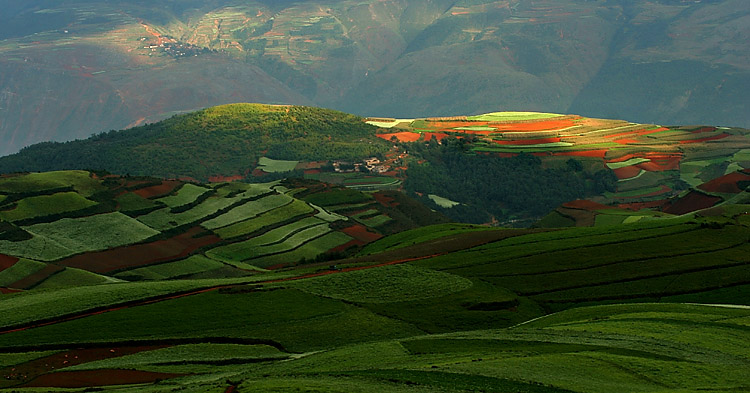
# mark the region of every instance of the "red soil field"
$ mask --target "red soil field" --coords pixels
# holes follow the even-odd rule
[[[65,269],[57,265],[49,264],[39,271],[34,273],[19,280],[7,286],[12,288],[23,289],[30,289],[37,285],[51,276]]]
[[[321,173],[321,170],[319,169],[306,169],[308,170],[304,170],[304,174],[317,174]]]
[[[640,142],[639,141],[634,139],[623,138],[625,139],[620,139],[614,140],[615,143],[624,144],[622,145],[632,144],[636,144]]]
[[[658,200],[656,201],[642,202],[626,203],[617,205],[619,208],[626,209],[634,211],[639,211],[643,209],[650,209],[659,208],[663,206],[668,200]]]
[[[217,176],[212,176],[208,178],[209,182],[215,183],[228,182],[238,181],[244,179],[244,175],[237,175],[229,176],[215,175]]]
[[[397,132],[399,133],[381,134],[376,134],[376,136],[385,140],[390,141],[392,137],[396,137],[400,142],[416,142],[421,138],[421,134],[413,132]]]
[[[368,231],[367,228],[359,224],[342,229],[341,231],[346,234],[352,237],[365,243],[369,243],[379,239],[383,237],[382,235]]]
[[[738,184],[740,182],[750,182],[750,174],[747,174],[738,172],[734,172],[707,182],[698,186],[698,188],[708,192],[729,193],[739,193],[743,191]]]
[[[691,140],[683,140],[679,142],[682,144],[699,143],[704,142],[723,139],[731,135],[724,133],[720,134],[709,137]]]
[[[77,349],[59,352],[55,354],[14,366],[4,368],[0,370],[0,387],[6,387],[27,384],[26,386],[51,387],[65,387],[52,384],[37,384],[38,377],[64,368],[99,360],[119,357],[145,351],[153,350],[168,347],[167,345],[161,345],[159,346],[106,347],[100,348]],[[97,386],[90,384],[78,386],[78,387]]]
[[[8,288],[4,287],[0,287],[0,294],[11,294],[21,292],[21,290],[17,289]]]
[[[60,265],[78,268],[98,273],[106,273],[118,270],[173,260],[186,257],[199,248],[218,243],[222,240],[215,235],[211,235],[194,238],[194,236],[205,231],[200,227],[194,227],[184,233],[168,239],[148,243],[122,247],[104,251],[77,255],[59,262]]]
[[[99,370],[73,371],[46,374],[42,375],[21,387],[45,387],[68,388],[79,388],[95,386],[124,385],[130,384],[153,383],[157,381],[184,376],[188,374],[162,373],[133,370],[107,369]]]
[[[613,159],[607,161],[607,163],[617,163],[626,161],[635,158],[645,158],[651,160],[650,162],[646,162],[634,165],[634,166],[644,170],[653,172],[674,170],[678,170],[680,161],[683,158],[681,153],[644,152],[644,153],[629,154]]]
[[[572,119],[564,119],[562,120],[546,120],[528,123],[504,124],[492,124],[491,126],[496,128],[500,131],[539,131],[558,130],[575,126],[577,123]]]
[[[628,179],[632,178],[636,176],[640,173],[641,169],[637,166],[629,166],[620,168],[613,170],[614,174],[616,175],[618,179]]]
[[[665,207],[663,211],[671,214],[680,215],[702,209],[711,207],[722,201],[722,198],[706,195],[695,191],[691,191],[684,197],[671,202],[669,205]]]
[[[183,182],[172,180],[165,180],[159,185],[144,188],[135,190],[133,192],[144,198],[151,198],[163,196],[167,195],[174,191]]]
[[[562,205],[562,206],[567,208],[574,209],[593,211],[601,210],[606,209],[612,209],[615,207],[605,205],[591,201],[587,200],[577,200],[569,202]]]
[[[557,137],[555,138],[529,139],[517,140],[492,140],[496,143],[502,145],[531,145],[547,143],[553,143],[560,142],[561,138]]]
[[[12,266],[19,260],[18,258],[2,254],[0,254],[0,271],[4,270],[11,267]]]
[[[423,133],[424,137],[424,141],[428,141],[434,137],[438,142],[441,141],[449,136],[448,134],[442,133],[425,132]]]

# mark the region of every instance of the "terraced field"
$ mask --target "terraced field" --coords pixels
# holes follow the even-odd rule
[[[584,163],[584,167],[607,167],[618,177],[617,190],[597,197],[596,201],[612,206],[617,206],[636,211],[646,209],[665,208],[666,201],[690,186],[695,187],[724,175],[731,175],[750,167],[750,163],[745,159],[750,143],[750,134],[745,130],[736,128],[700,127],[665,127],[657,125],[630,123],[625,121],[596,119],[577,116],[527,112],[497,112],[478,116],[442,118],[412,119],[389,123],[375,119],[367,122],[380,128],[378,137],[389,141],[396,140],[403,143],[428,142],[436,135],[440,141],[449,136],[466,140],[474,153],[504,157],[516,156],[522,153],[531,154],[540,158],[551,167],[561,160],[573,158]],[[449,199],[451,195],[440,195]]]
[[[233,391],[237,390],[290,391],[301,389],[328,391],[591,392],[632,391],[745,391],[750,363],[747,324],[750,319],[750,272],[745,261],[750,222],[736,221],[734,214],[747,207],[739,205],[724,214],[705,217],[696,214],[683,218],[604,227],[539,230],[492,229],[455,224],[415,229],[373,242],[357,256],[340,260],[333,266],[313,264],[243,277],[202,280],[186,278],[202,270],[220,269],[221,262],[197,256],[178,261],[138,268],[117,275],[123,279],[138,275],[151,281],[52,289],[0,296],[0,388],[13,389],[68,387],[76,391],[100,385],[106,391]],[[282,244],[280,226],[255,240],[260,246]],[[324,227],[327,222],[308,216],[295,229]]]
[[[0,285],[4,292],[32,288],[51,288],[144,280],[243,277],[256,274],[260,267],[278,267],[363,245],[382,236],[384,223],[396,223],[369,194],[315,182],[298,181],[288,187],[278,181],[254,184],[236,183],[195,184],[171,180],[109,176],[100,178],[90,172],[72,171],[6,176],[0,178],[3,199],[0,203]],[[368,201],[378,221],[371,224],[382,228],[364,229],[372,235],[354,239],[340,230],[356,223],[355,214],[331,212],[351,201]],[[319,207],[295,196],[300,195],[327,207]]]

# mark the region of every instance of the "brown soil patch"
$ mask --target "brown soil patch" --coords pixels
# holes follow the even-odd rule
[[[362,225],[358,224],[343,229],[340,231],[352,237],[365,243],[369,243],[377,240],[383,237],[381,234],[371,232],[367,230],[368,229]]]
[[[391,197],[379,192],[375,193],[373,196],[377,202],[386,207],[395,207],[399,205],[399,203],[395,202],[395,198]]]
[[[98,273],[107,273],[119,270],[163,262],[185,257],[200,248],[218,243],[222,240],[218,236],[212,235],[197,237],[193,237],[205,231],[202,227],[193,227],[184,233],[168,239],[148,243],[122,247],[104,251],[78,255],[58,262],[60,265],[78,268]]]
[[[606,209],[613,209],[613,207],[591,201],[587,200],[574,200],[576,201],[567,202],[561,206],[572,209],[576,209],[592,211],[596,211]]]
[[[735,194],[744,191],[739,186],[739,182],[750,182],[750,175],[739,172],[735,172],[715,179],[703,184],[699,185],[698,188],[708,192],[727,193],[731,193]]]
[[[17,289],[8,288],[4,287],[0,287],[0,294],[11,294],[21,292],[21,290]]]
[[[19,260],[18,258],[2,254],[0,254],[0,271],[4,270],[11,267]]]
[[[208,177],[208,181],[214,183],[230,182],[243,180],[245,176],[241,175],[226,176],[218,175],[214,175],[216,176],[212,176]]]
[[[189,374],[161,373],[134,370],[102,369],[100,370],[72,371],[47,374],[42,375],[21,387],[45,387],[68,388],[78,388],[96,386],[124,385],[133,384],[152,383],[166,379],[174,378],[184,376]]]
[[[695,191],[690,191],[685,197],[672,201],[665,207],[663,211],[671,214],[680,215],[699,210],[711,207],[722,201],[722,198],[711,196]]]
[[[97,348],[78,349],[62,351],[52,355],[21,364],[0,369],[0,387],[26,386],[49,387],[76,387],[99,386],[90,383],[85,385],[73,386],[51,384],[51,377],[59,374],[47,374],[61,369],[94,361],[118,357],[146,351],[168,347],[167,345],[159,346],[106,347]],[[38,382],[40,377],[45,377],[44,382]]]
[[[21,289],[30,289],[37,285],[51,276],[65,269],[62,267],[57,265],[49,264],[39,271],[34,273],[19,280],[7,286],[12,288]]]
[[[135,190],[133,192],[144,198],[154,198],[164,196],[170,194],[180,185],[184,183],[179,181],[173,180],[164,180],[160,185],[156,185]]]
[[[667,203],[667,200],[655,200],[657,201],[639,202],[619,204],[618,207],[624,209],[635,211],[639,211],[643,209],[649,209],[660,208]]]
[[[618,179],[628,179],[632,178],[636,176],[640,173],[641,169],[637,166],[629,166],[625,167],[619,168],[612,170]]]

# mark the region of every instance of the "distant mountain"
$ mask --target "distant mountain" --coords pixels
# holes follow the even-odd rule
[[[102,1],[0,0],[0,154],[8,154],[34,142],[80,138],[111,129],[120,129],[166,118],[176,113],[232,102],[254,102],[319,105],[367,116],[415,116],[469,114],[503,110],[534,110],[666,124],[708,124],[750,127],[749,103],[750,56],[745,39],[750,32],[750,3],[743,0],[611,0],[603,2],[576,0],[474,0],[298,1],[154,0]]]

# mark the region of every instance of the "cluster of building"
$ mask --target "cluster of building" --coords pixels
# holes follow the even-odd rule
[[[332,164],[335,172],[339,173],[360,172],[366,171],[372,173],[383,173],[387,172],[392,168],[388,164],[381,162],[381,160],[375,157],[365,159],[361,162],[335,161]]]

